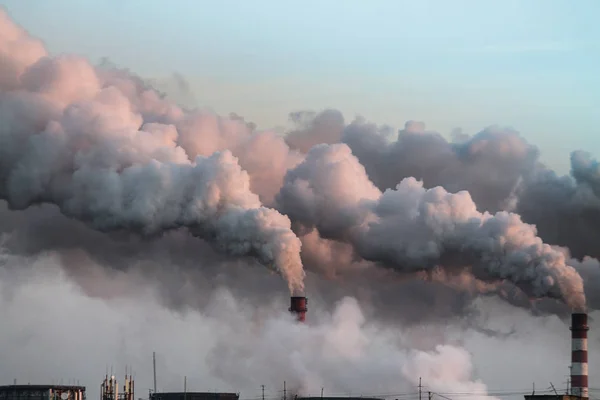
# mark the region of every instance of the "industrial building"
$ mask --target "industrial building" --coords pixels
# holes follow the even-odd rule
[[[239,393],[229,393],[207,392],[165,392],[161,393],[152,393],[150,396],[150,400],[239,400]]]
[[[524,396],[525,400],[589,400],[588,377],[588,315],[584,313],[572,313],[571,318],[571,368],[570,382],[565,394],[538,394],[533,393]],[[60,385],[15,385],[0,386],[0,400],[86,400],[86,388],[82,386]],[[184,379],[184,392],[156,392],[156,359],[153,353],[154,381],[154,391],[150,391],[148,400],[240,400],[240,393],[220,392],[187,392],[186,379]],[[115,376],[107,374],[100,385],[100,400],[135,400],[135,383],[132,375],[126,373],[123,384],[120,388]],[[307,310],[307,298],[302,296],[292,296],[289,310],[301,324],[305,321]],[[325,397],[321,396],[314,397],[288,396],[294,400],[384,400],[376,397]],[[285,397],[285,381],[284,383],[284,399]]]
[[[323,397],[318,396],[314,397],[295,397],[295,400],[383,400],[383,399],[371,397],[327,397]]]
[[[100,400],[134,400],[135,383],[131,375],[125,374],[124,382],[121,393],[119,390],[119,386],[117,380],[114,376],[110,376],[106,375],[101,385]]]
[[[553,394],[537,395],[533,394],[535,395],[525,395],[525,400],[581,400],[581,397],[567,394],[559,395],[561,394]]]
[[[0,386],[0,400],[86,400],[86,388],[83,386],[59,385],[18,385],[14,385]]]

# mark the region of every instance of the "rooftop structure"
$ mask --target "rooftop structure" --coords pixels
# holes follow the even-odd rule
[[[109,377],[107,374],[101,384],[100,400],[134,400],[134,381],[131,375],[126,374],[124,379],[124,383],[122,387],[122,391],[119,391],[119,385],[114,375]]]
[[[525,395],[525,400],[581,400],[581,397],[575,395],[561,394],[563,395],[557,394],[549,394],[537,395],[533,394],[531,395]]]
[[[8,385],[6,386],[0,386],[0,400],[86,400],[86,388],[83,386],[61,385]]]
[[[303,397],[297,396],[299,397],[295,397],[295,400],[383,400],[383,399],[371,397],[349,396],[328,396],[322,397],[318,396],[310,397]]]
[[[239,393],[230,393],[208,392],[166,392],[160,393],[152,393],[149,400],[239,400]]]

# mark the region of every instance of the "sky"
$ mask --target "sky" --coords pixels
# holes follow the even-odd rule
[[[148,78],[165,79],[175,72],[186,77],[197,105],[225,114],[235,112],[265,128],[286,125],[289,111],[334,107],[341,110],[349,120],[358,114],[378,123],[401,127],[407,119],[422,120],[428,127],[448,135],[455,127],[472,134],[493,123],[514,127],[542,150],[542,160],[564,174],[568,171],[568,153],[576,149],[593,150],[598,144],[597,134],[600,118],[593,105],[600,104],[600,28],[596,20],[600,6],[595,0],[566,1],[550,0],[511,1],[445,0],[408,1],[404,0],[306,0],[295,5],[275,0],[182,0],[174,1],[144,0],[60,0],[54,1],[0,0],[14,20],[45,41],[52,53],[79,53],[95,61],[105,57]]]

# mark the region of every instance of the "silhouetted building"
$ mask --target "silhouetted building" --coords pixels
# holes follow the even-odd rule
[[[9,385],[7,386],[0,386],[0,400],[86,400],[86,390],[84,386],[58,385]]]
[[[166,392],[160,393],[161,392],[151,394],[150,400],[239,400],[239,393],[229,393],[207,392]]]
[[[583,397],[573,395],[563,394],[555,395],[557,394],[546,394],[542,395],[525,395],[525,400],[581,400],[582,398]]]
[[[351,396],[345,397],[347,396],[339,396],[333,397],[329,396],[319,397],[321,396],[308,397],[304,397],[298,396],[293,399],[296,400],[384,400],[382,399],[370,397]]]

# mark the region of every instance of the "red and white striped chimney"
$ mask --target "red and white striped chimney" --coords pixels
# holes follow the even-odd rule
[[[571,395],[584,398],[588,398],[588,357],[587,332],[589,329],[587,322],[588,318],[586,313],[572,313],[572,327],[571,325],[572,351],[571,374]]]

